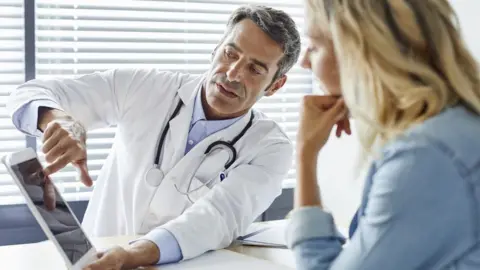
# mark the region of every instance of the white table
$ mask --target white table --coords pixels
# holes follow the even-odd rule
[[[0,257],[1,269],[16,270],[34,269],[39,270],[59,270],[66,269],[64,262],[61,256],[57,251],[53,243],[47,241],[39,243],[7,246],[0,247]],[[294,269],[293,253],[286,249],[268,248],[262,247],[238,246],[231,246],[228,250],[271,262],[279,265],[279,268],[286,269]],[[133,236],[121,236],[119,237],[93,238],[91,240],[97,249],[102,250],[118,245],[123,246],[127,245],[132,240],[139,237]],[[161,269],[161,267],[148,267],[142,269]]]

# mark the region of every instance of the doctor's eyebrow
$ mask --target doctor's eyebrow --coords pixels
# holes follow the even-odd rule
[[[254,58],[250,60],[255,64],[258,65],[264,69],[265,69],[267,73],[269,70],[268,65],[257,59],[254,59]],[[243,53],[243,51],[234,43],[230,42],[226,44],[226,45],[233,48],[237,51],[241,53]]]

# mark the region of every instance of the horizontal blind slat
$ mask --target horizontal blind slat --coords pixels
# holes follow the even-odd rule
[[[24,81],[24,48],[23,40],[24,36],[23,27],[23,0],[2,0],[0,3],[0,96],[0,156],[1,156],[24,149],[26,144],[25,135],[15,129],[6,109],[6,104],[8,96],[15,87]],[[3,164],[0,164],[0,205],[6,204],[10,204],[21,199],[17,186],[15,185]]]

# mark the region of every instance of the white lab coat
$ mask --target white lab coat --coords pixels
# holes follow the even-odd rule
[[[281,192],[283,180],[291,165],[293,148],[287,136],[274,121],[268,119],[261,113],[254,110],[254,121],[252,126],[236,144],[238,158],[226,173],[227,177],[221,183],[218,178],[209,188],[203,188],[193,194],[194,204],[175,190],[175,184],[182,190],[186,190],[187,180],[209,144],[217,140],[231,140],[246,126],[250,117],[244,117],[233,125],[206,138],[184,156],[185,147],[194,105],[195,96],[203,77],[177,73],[142,69],[118,69],[82,76],[78,78],[41,81],[35,80],[26,83],[12,93],[8,106],[11,114],[30,101],[44,99],[52,101],[86,126],[88,130],[116,125],[117,131],[112,149],[99,175],[83,221],[84,230],[92,236],[104,236],[144,234],[157,227],[165,228],[175,236],[181,248],[184,260],[194,257],[207,251],[226,247],[237,237],[244,233],[246,229],[273,201]],[[177,104],[179,97],[185,104],[178,115],[170,123],[170,129],[166,138],[161,168],[167,175],[157,188],[146,183],[144,175],[153,165],[157,145],[162,131]],[[205,160],[195,174],[193,187],[218,175],[228,158],[226,151],[220,151]]]

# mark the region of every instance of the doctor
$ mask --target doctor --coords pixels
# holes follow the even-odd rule
[[[116,125],[117,131],[112,149],[99,175],[83,221],[84,228],[92,236],[103,236],[147,234],[126,248],[114,248],[99,256],[99,260],[90,269],[117,269],[174,262],[192,258],[207,251],[226,247],[248,227],[273,201],[281,193],[282,182],[292,163],[292,144],[276,123],[251,107],[263,96],[271,96],[283,86],[287,79],[286,74],[298,59],[300,48],[300,37],[293,20],[282,11],[260,6],[247,6],[235,10],[228,23],[225,35],[212,54],[210,70],[202,77],[167,71],[136,69],[116,69],[86,75],[73,79],[32,80],[20,86],[11,96],[9,106],[15,126],[25,133],[42,137],[44,153],[49,164],[45,171],[51,175],[71,162],[79,170],[81,181],[89,186],[92,182],[87,170],[86,131]]]

